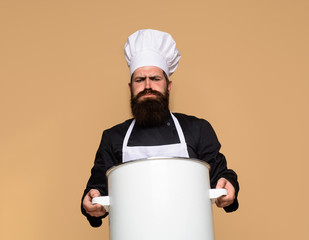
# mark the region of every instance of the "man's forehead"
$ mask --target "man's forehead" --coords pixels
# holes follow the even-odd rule
[[[151,67],[153,66],[149,67],[148,66],[146,67],[142,67],[135,70],[133,74],[134,77],[141,76],[139,77],[152,76],[163,76],[163,70],[157,67]]]

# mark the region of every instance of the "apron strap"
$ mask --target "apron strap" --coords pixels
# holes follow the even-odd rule
[[[130,125],[126,133],[123,143],[122,152],[124,153],[125,150],[127,146],[128,142],[130,136],[132,131],[135,124],[135,120],[136,121],[134,118]]]
[[[186,144],[184,135],[181,127],[176,117],[171,113],[171,115],[172,117],[177,131],[180,141],[181,144]]]

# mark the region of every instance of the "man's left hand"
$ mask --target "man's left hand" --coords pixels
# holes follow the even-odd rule
[[[235,198],[235,189],[231,183],[226,179],[224,178],[220,178],[217,183],[216,188],[216,189],[221,188],[223,188],[227,190],[227,195],[223,196],[219,197],[221,198],[216,199],[216,205],[221,208],[226,207],[233,203]]]

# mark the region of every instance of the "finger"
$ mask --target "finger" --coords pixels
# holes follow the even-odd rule
[[[233,202],[235,198],[235,190],[233,186],[228,180],[224,179],[220,179],[218,182],[217,187],[221,188],[225,188],[227,191],[227,195],[219,197],[216,201],[216,205],[219,207],[226,207],[233,203]],[[224,186],[221,184],[224,183]]]
[[[85,211],[90,215],[96,217],[103,216],[106,212],[105,208],[102,206],[98,204],[94,204],[96,205],[93,205],[93,209],[94,207],[93,211]]]
[[[216,205],[219,207],[226,207],[233,203],[234,199],[235,199],[235,195],[229,194],[231,195],[221,196],[220,198],[216,199]]]
[[[87,212],[95,212],[100,211],[103,206],[99,204],[94,204],[90,203],[92,204],[87,205],[85,209]]]
[[[217,189],[220,188],[225,188],[225,186],[227,182],[228,181],[224,178],[220,178],[217,183],[216,187]]]
[[[216,203],[217,207],[221,207],[221,208],[229,206],[232,202],[229,200],[225,200],[222,198],[218,198],[216,201]]]
[[[225,186],[226,191],[227,189],[227,199],[229,199],[233,201],[235,197],[235,189],[233,185],[228,181],[227,182]]]
[[[230,199],[234,200],[235,196],[235,189],[233,185],[226,179],[224,178],[220,178],[217,183],[216,189],[217,188],[223,188],[227,190],[227,195],[222,197],[221,198],[225,200]]]
[[[96,206],[92,204],[92,199],[95,197],[100,196],[100,195],[99,191],[95,189],[91,189],[85,196],[83,200],[83,206],[86,211],[95,211],[98,207],[99,206],[93,207]]]
[[[219,207],[221,208],[224,207],[223,202],[221,198],[216,199],[216,202],[215,202],[218,208]]]

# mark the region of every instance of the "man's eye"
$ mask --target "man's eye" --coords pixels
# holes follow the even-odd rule
[[[143,81],[143,79],[137,79],[134,81],[138,83]]]

